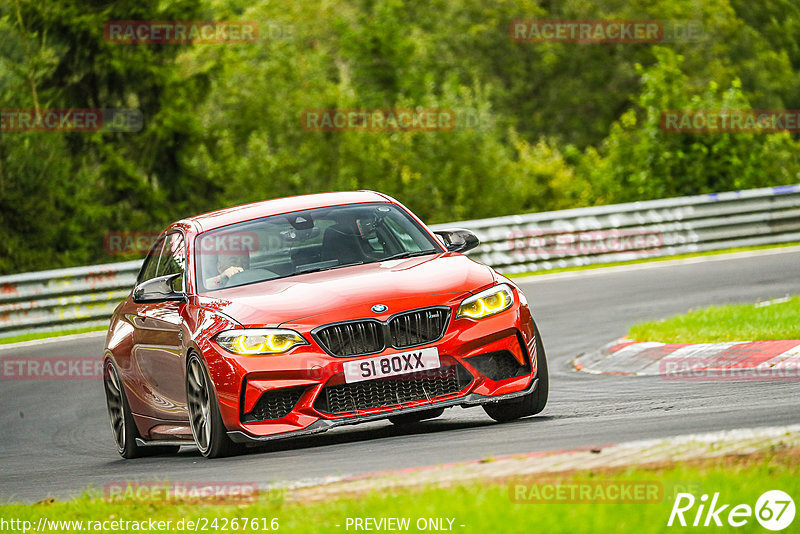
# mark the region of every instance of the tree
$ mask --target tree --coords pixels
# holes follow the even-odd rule
[[[642,82],[642,92],[635,100],[635,106],[626,112],[613,124],[609,135],[598,150],[588,148],[578,173],[592,184],[592,203],[601,204],[696,194],[772,185],[795,183],[800,175],[800,147],[788,133],[675,133],[662,130],[660,123],[661,113],[666,110],[750,110],[750,104],[737,79],[723,93],[714,81],[702,93],[693,95],[687,91],[687,76],[681,69],[684,58],[668,48],[656,48],[657,64],[648,68],[637,66]]]

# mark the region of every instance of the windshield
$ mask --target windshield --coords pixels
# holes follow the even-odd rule
[[[203,292],[342,267],[442,252],[442,247],[403,210],[390,203],[371,203],[328,207],[272,216],[224,227],[200,234],[195,241],[197,285]]]

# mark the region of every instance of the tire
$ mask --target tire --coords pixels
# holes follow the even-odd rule
[[[104,386],[111,427],[118,453],[125,459],[165,454],[172,454],[177,453],[180,447],[176,446],[163,446],[141,447],[135,441],[141,438],[130,410],[122,381],[114,363],[110,360],[106,360],[104,366]]]
[[[406,414],[389,417],[389,419],[393,424],[401,426],[416,423],[421,421],[435,418],[441,416],[444,412],[444,408],[435,408]]]
[[[537,372],[538,384],[534,391],[520,398],[483,405],[485,412],[493,419],[498,422],[505,422],[537,414],[544,410],[548,399],[549,387],[549,377],[545,349],[538,330],[534,322],[534,328],[537,363]]]
[[[243,447],[230,440],[223,422],[209,375],[200,357],[192,352],[187,363],[186,384],[187,404],[191,429],[196,444],[202,455],[207,458],[218,458],[233,455],[242,451]]]

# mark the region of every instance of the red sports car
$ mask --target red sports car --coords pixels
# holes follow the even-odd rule
[[[510,280],[461,254],[479,244],[476,236],[467,230],[432,231],[397,201],[377,192],[360,191],[309,195],[266,201],[217,211],[175,222],[164,231],[143,263],[135,288],[112,316],[104,352],[105,388],[112,429],[119,453],[125,458],[176,451],[179,446],[195,444],[206,458],[232,454],[248,444],[326,431],[330,428],[387,418],[395,424],[407,424],[437,417],[448,407],[481,405],[492,419],[504,421],[540,413],[548,398],[548,375],[544,348],[524,295]]]

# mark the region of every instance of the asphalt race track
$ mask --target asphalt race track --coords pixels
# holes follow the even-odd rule
[[[480,408],[447,410],[441,418],[400,429],[387,421],[336,429],[325,434],[270,444],[268,448],[233,458],[206,460],[193,448],[183,448],[179,455],[124,461],[116,454],[109,425],[100,381],[1,381],[0,391],[0,500],[31,502],[49,496],[64,497],[111,482],[156,480],[254,482],[264,485],[316,480],[374,471],[453,462],[542,450],[563,449],[703,431],[800,423],[800,382],[695,382],[667,381],[657,377],[628,377],[592,375],[571,371],[571,359],[625,334],[629,323],[664,317],[714,303],[750,302],[800,293],[800,250],[787,250],[779,253],[763,251],[743,257],[721,257],[655,266],[651,264],[625,270],[549,275],[521,283],[537,318],[550,362],[551,386],[549,407],[539,416],[505,424],[495,424]],[[100,356],[104,337],[95,337],[0,350],[0,357],[39,356]]]

